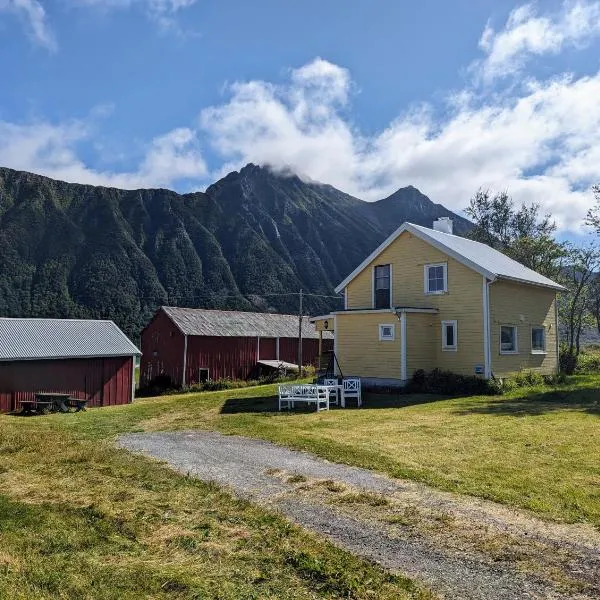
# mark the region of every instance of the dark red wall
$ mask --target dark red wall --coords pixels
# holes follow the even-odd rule
[[[131,402],[132,386],[132,357],[118,357],[112,358],[54,360],[41,360],[0,363],[0,412],[20,409],[20,401],[34,399],[36,392],[48,392],[67,393],[74,397],[89,400],[88,406],[106,406]]]
[[[157,376],[163,374],[169,375],[176,386],[182,385],[184,341],[184,336],[164,312],[160,310],[154,316],[146,328],[141,333],[141,346],[142,356],[140,366],[140,385],[145,386]]]
[[[209,368],[209,378],[213,380],[226,378],[233,379],[248,379],[257,376],[258,351],[260,343],[260,360],[275,360],[277,356],[277,345],[276,338],[266,338],[244,337],[188,336],[186,371],[186,385],[199,382],[199,370]],[[145,387],[155,376],[163,374],[168,375],[176,386],[182,385],[184,343],[184,336],[167,315],[160,309],[141,334],[141,346],[142,356],[140,368],[140,384]],[[298,345],[297,338],[279,338],[279,360],[296,364],[298,357]],[[303,365],[315,365],[318,355],[318,339],[303,339]],[[333,349],[333,340],[323,340],[323,350]]]

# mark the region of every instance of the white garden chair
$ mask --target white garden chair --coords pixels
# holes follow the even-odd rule
[[[342,406],[345,407],[347,399],[356,399],[359,408],[362,404],[361,391],[361,385],[360,378],[356,377],[350,377],[348,378],[344,378],[342,382]]]
[[[338,381],[336,378],[328,379],[323,379],[323,386],[335,386],[335,389],[329,390],[329,405],[333,404],[337,406],[339,405],[338,385]]]

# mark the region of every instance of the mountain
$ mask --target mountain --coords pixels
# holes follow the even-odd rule
[[[430,200],[413,187],[402,188],[388,198],[369,204],[327,185],[303,182],[298,176],[277,174],[268,169],[250,164],[210,186],[204,193],[179,194],[165,189],[126,190],[67,183],[34,174],[0,168],[0,316],[38,316],[112,318],[131,336],[136,337],[159,304],[212,308],[229,308],[251,310],[297,311],[298,289],[323,296],[307,296],[305,309],[311,314],[341,306],[338,300],[331,298],[334,286],[405,220],[428,226],[439,216],[452,216],[457,234],[467,232],[470,223]]]

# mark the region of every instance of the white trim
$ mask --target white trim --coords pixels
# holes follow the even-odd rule
[[[278,336],[276,339],[276,360],[278,360],[279,362],[280,356],[280,339]]]
[[[260,336],[257,336],[257,361],[260,360]]]
[[[344,309],[347,310],[348,308],[348,291],[346,286],[344,289]]]
[[[184,346],[183,363],[182,386],[183,387],[187,386],[186,385],[186,378],[187,362],[188,334],[184,334]]]
[[[336,311],[332,312],[333,317],[338,314],[349,314],[382,313],[395,313],[394,309],[363,309],[343,311]]]
[[[378,325],[379,329],[379,341],[394,341],[395,339],[395,325],[393,324],[380,324]],[[391,337],[387,337],[383,336],[383,328],[390,328],[392,333]]]
[[[135,398],[135,394],[136,384],[135,380],[136,362],[136,357],[132,355],[132,383],[131,398],[131,402],[133,402]],[[140,372],[141,370],[141,361],[140,363]]]
[[[428,263],[424,265],[424,293],[427,295],[439,295],[444,294],[448,292],[448,267],[447,262],[442,262],[438,263]],[[429,291],[429,277],[428,270],[433,267],[443,267],[443,290],[435,291]]]
[[[501,355],[515,355],[519,354],[518,333],[518,326],[511,324],[500,324],[500,334],[499,347],[499,351]],[[514,332],[514,342],[515,349],[510,351],[502,350],[502,327],[508,327],[513,328]]]
[[[360,273],[367,267],[387,248],[403,233],[407,231],[436,248],[445,254],[484,276],[488,279],[492,281],[498,278],[497,274],[491,272],[465,257],[451,248],[433,238],[420,228],[411,223],[407,222],[403,224],[393,233],[361,263],[335,288],[337,294],[345,287]],[[564,291],[564,287],[552,282],[546,285],[542,283],[525,280],[521,280],[513,279],[519,282],[557,290]],[[505,279],[510,279],[507,277],[501,277]]]
[[[308,318],[310,323],[314,323],[317,321],[321,320],[325,320],[333,318],[333,313],[331,313],[327,315],[321,315]]]
[[[447,351],[456,352],[458,343],[457,336],[457,320],[441,320],[442,332],[442,351]],[[446,345],[446,330],[445,328],[450,325],[454,328],[454,345],[450,346]]]
[[[536,355],[543,355],[547,354],[546,343],[546,325],[530,325],[530,344],[531,354]],[[542,329],[543,335],[543,349],[539,350],[533,348],[533,329]]]
[[[371,308],[375,310],[376,302],[376,288],[375,269],[376,265],[372,265],[372,297]]]
[[[490,379],[492,370],[491,365],[491,341],[490,318],[489,293],[489,288],[490,282],[488,282],[487,278],[483,277],[483,330],[484,352],[484,375],[486,379]]]
[[[560,362],[559,358],[560,356],[559,335],[558,304],[556,294],[554,300],[555,308],[555,331],[556,349],[555,347],[556,355],[556,374],[560,373]]]
[[[334,373],[335,375],[339,375],[338,370],[338,341],[336,317],[334,313],[333,319],[334,321]]]
[[[389,280],[390,286],[389,293],[390,307],[394,307],[393,298],[393,265],[390,261],[389,266]]]
[[[207,380],[205,381],[210,381],[210,369],[207,367],[199,367],[198,370],[198,383],[201,383],[200,372],[202,371],[206,371],[207,373]]]
[[[407,376],[407,339],[406,312],[401,312],[400,320],[401,332],[401,379],[406,382]]]

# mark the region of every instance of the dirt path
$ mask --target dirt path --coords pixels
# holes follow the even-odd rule
[[[277,510],[301,525],[325,535],[344,548],[421,581],[444,598],[513,600],[528,598],[544,599],[565,598],[588,599],[600,597],[600,533],[586,526],[547,523],[528,514],[489,502],[443,492],[413,482],[391,479],[367,470],[328,462],[306,453],[290,450],[264,441],[203,431],[127,434],[118,439],[121,446],[165,461],[181,472],[230,487],[235,493]]]

